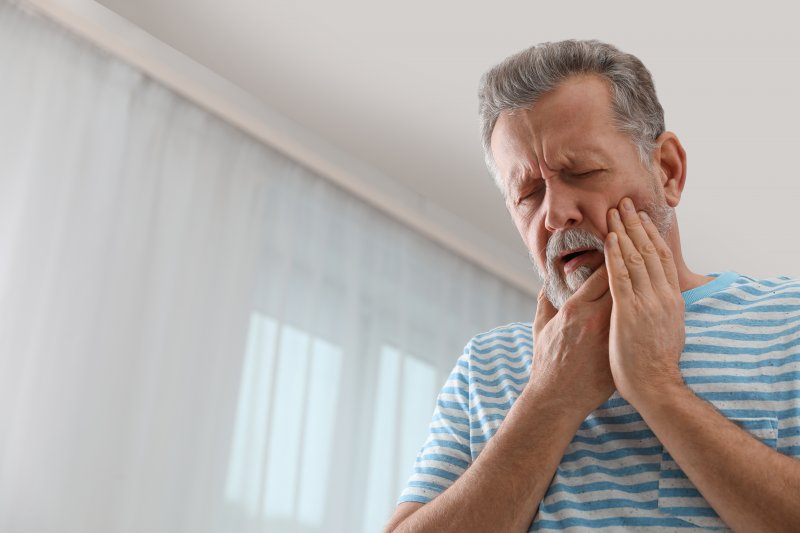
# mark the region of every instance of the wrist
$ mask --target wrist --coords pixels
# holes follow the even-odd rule
[[[632,405],[641,413],[645,411],[660,410],[674,403],[677,398],[684,396],[688,393],[694,395],[693,391],[686,385],[677,369],[676,372],[668,376],[662,376],[663,379],[643,381],[625,396],[626,400]]]
[[[547,412],[554,414],[568,426],[574,427],[574,432],[591,412],[596,409],[599,405],[589,405],[585,398],[576,398],[566,394],[564,389],[538,382],[529,382],[524,389],[520,397],[524,402],[528,402]]]

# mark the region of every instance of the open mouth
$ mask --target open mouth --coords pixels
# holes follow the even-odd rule
[[[576,258],[589,252],[591,250],[579,250],[567,254],[561,257],[564,264],[568,263],[572,260]]]

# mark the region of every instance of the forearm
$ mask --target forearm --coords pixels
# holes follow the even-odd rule
[[[474,462],[454,484],[432,501],[419,509],[401,523],[394,531],[399,532],[526,531],[534,517],[566,448],[582,421],[581,414],[567,415],[555,399],[527,387],[517,400],[498,430]]]
[[[686,385],[675,385],[669,390],[663,390],[648,399],[638,401],[637,409],[676,462],[725,523],[736,531],[759,532],[797,531],[800,524],[800,461],[782,454],[762,443],[722,415],[712,406],[697,396]]]

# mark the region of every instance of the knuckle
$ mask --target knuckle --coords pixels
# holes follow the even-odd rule
[[[641,226],[641,224],[638,219],[632,219],[624,222],[625,227],[628,229],[633,229],[637,228]]]
[[[575,316],[576,310],[575,304],[571,301],[566,301],[559,311],[564,319],[564,320],[568,321]]]
[[[613,274],[613,277],[617,280],[625,281],[629,281],[631,279],[629,273],[627,269],[620,269]]]
[[[538,302],[544,302],[547,298],[547,293],[544,287],[539,291],[538,295],[538,299],[537,297]]]
[[[672,259],[672,254],[671,250],[667,247],[663,247],[658,250],[658,251],[660,258],[665,259],[663,260],[668,260]]]
[[[646,242],[642,248],[642,251],[647,254],[655,254],[657,250],[654,244],[650,242]]]
[[[637,265],[641,265],[643,262],[643,258],[641,254],[634,252],[630,253],[628,257],[628,261],[632,264]]]

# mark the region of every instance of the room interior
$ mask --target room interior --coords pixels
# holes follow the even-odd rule
[[[761,6],[679,2],[682,8],[655,16],[638,2],[620,2],[612,11],[587,1],[575,6],[410,2],[390,6],[373,3],[207,2],[136,0],[0,0],[0,268],[0,530],[79,532],[258,532],[379,531],[391,513],[425,437],[437,394],[471,336],[501,324],[531,321],[541,283],[484,164],[476,117],[476,87],[482,72],[509,54],[538,42],[575,37],[605,39],[641,57],[653,73],[670,129],[679,135],[690,157],[686,196],[679,208],[685,257],[694,270],[706,273],[733,270],[755,276],[800,276],[800,252],[792,231],[799,188],[793,170],[800,102],[793,96],[800,71],[800,42],[791,20]]]

